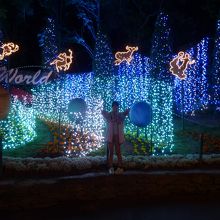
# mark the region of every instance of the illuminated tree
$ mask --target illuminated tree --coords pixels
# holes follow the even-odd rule
[[[162,153],[168,153],[172,151],[173,143],[173,123],[172,108],[173,104],[172,89],[173,76],[169,71],[169,63],[172,57],[171,44],[170,33],[171,29],[170,29],[168,20],[168,16],[162,12],[158,16],[155,24],[155,28],[153,36],[150,60],[149,71],[150,75],[149,82],[150,88],[149,86],[148,100],[152,107],[152,123],[146,128],[147,132],[147,137],[152,140],[154,144],[153,154]]]
[[[78,1],[72,0],[68,0],[69,4],[74,5],[77,7],[77,16],[82,23],[84,30],[91,36],[90,40],[91,38],[95,43],[97,40],[97,33],[99,32],[100,28],[100,0],[76,0]],[[69,36],[69,40],[70,39],[74,42],[84,47],[90,56],[92,58],[93,58],[95,54],[94,49],[83,36],[84,35],[77,33],[79,32],[74,32],[74,34]]]
[[[113,99],[114,89],[115,85],[114,78],[114,72],[113,55],[106,36],[100,32],[98,32],[97,37],[95,48],[95,52],[93,64],[94,75],[93,90],[93,94],[97,96],[97,95],[101,97],[104,101],[104,106],[109,109],[111,102]]]
[[[212,72],[212,100],[213,104],[219,107],[220,105],[220,19],[217,21],[216,34],[214,49],[213,58],[212,69],[211,74]]]
[[[195,111],[200,109],[201,110],[207,107],[209,102],[208,89],[207,73],[208,61],[208,53],[209,39],[204,37],[199,44],[186,51],[190,54],[191,58],[195,60],[194,64],[188,66],[186,70],[186,74],[187,76],[185,80],[181,80],[177,78],[175,80],[174,87],[175,107],[178,112],[190,113],[194,115]],[[183,100],[183,105],[181,104]]]
[[[172,82],[174,77],[170,74],[169,69],[169,62],[172,56],[170,43],[171,41],[170,36],[170,32],[171,30],[169,26],[168,19],[168,15],[167,15],[162,12],[161,12],[157,18],[155,25],[155,28],[153,36],[151,53],[150,60],[151,64],[151,68],[150,73],[152,78],[165,81],[168,82]]]
[[[39,39],[39,46],[41,47],[42,51],[42,61],[45,65],[50,63],[55,56],[56,58],[56,56],[58,52],[57,41],[55,31],[55,23],[53,19],[48,17],[47,22],[45,29],[38,35]]]
[[[168,153],[172,152],[173,144],[173,121],[172,110],[173,104],[172,91],[172,87],[168,83],[162,82],[159,80],[151,79],[149,74],[150,68],[149,58],[141,56],[140,54],[136,53],[134,57],[129,66],[127,63],[123,63],[118,67],[118,71],[116,89],[116,100],[120,101],[121,110],[125,110],[126,108],[130,108],[135,102],[144,101],[150,104],[152,108],[152,123],[145,128],[138,128],[134,125],[127,118],[125,129],[126,133],[131,135],[136,136],[138,131],[140,137],[153,143],[153,154]],[[144,147],[146,148],[146,144]]]

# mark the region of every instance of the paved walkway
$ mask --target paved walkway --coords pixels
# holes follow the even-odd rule
[[[167,201],[154,203],[136,204],[126,205],[122,204],[121,207],[108,207],[107,205],[101,209],[92,209],[85,211],[81,212],[73,211],[71,204],[66,204],[66,206],[58,206],[45,209],[34,210],[13,212],[7,213],[1,213],[0,218],[3,220],[55,220],[219,220],[220,218],[219,206],[220,204],[216,202],[215,203],[205,202],[186,201],[182,202],[172,202]]]
[[[220,169],[213,170],[209,169],[195,169],[193,170],[182,170],[174,171],[170,170],[144,171],[127,171],[122,175],[115,175],[111,176],[106,172],[94,172],[78,175],[62,177],[17,179],[0,179],[0,220],[45,220],[124,220],[220,220]]]
[[[30,186],[35,184],[39,185],[40,184],[52,184],[56,183],[60,181],[75,180],[80,180],[84,179],[89,181],[90,178],[94,179],[98,177],[114,177],[116,178],[120,176],[120,177],[127,176],[133,176],[133,177],[141,175],[149,176],[153,176],[157,175],[161,176],[168,175],[185,175],[189,174],[194,175],[192,174],[215,175],[220,175],[220,169],[191,169],[187,170],[165,170],[143,171],[136,170],[130,171],[126,171],[122,174],[120,175],[110,175],[107,171],[105,172],[89,172],[84,174],[80,174],[71,176],[56,177],[34,178],[13,178],[7,179],[1,178],[0,181],[0,186],[8,186],[17,185]]]

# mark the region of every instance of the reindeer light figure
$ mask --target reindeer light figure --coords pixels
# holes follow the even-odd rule
[[[4,44],[0,47],[2,50],[2,54],[0,54],[0,60],[2,60],[6,57],[4,56],[9,56],[13,53],[14,53],[19,50],[19,46],[11,42],[9,43]]]
[[[134,47],[126,46],[126,50],[128,51],[124,52],[117,52],[115,55],[115,65],[119,65],[124,61],[126,61],[129,65],[130,63],[133,58],[132,56],[134,52],[138,50],[138,47]]]
[[[57,72],[61,71],[64,70],[62,71],[67,71],[69,69],[72,62],[73,57],[72,55],[72,51],[71,49],[67,50],[69,51],[69,55],[68,55],[64,52],[65,53],[60,53],[58,56],[58,58],[51,62],[50,65],[55,65],[56,67]]]
[[[180,51],[176,57],[170,62],[170,70],[172,74],[181,80],[182,80],[186,79],[187,75],[185,74],[186,68],[187,70],[189,63],[190,65],[195,63],[195,60],[190,60],[190,58],[191,58],[189,54],[182,51]]]

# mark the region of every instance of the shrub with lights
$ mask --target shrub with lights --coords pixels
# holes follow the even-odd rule
[[[9,114],[7,118],[7,119],[0,121],[0,128],[3,135],[3,149],[14,148],[16,148],[24,145],[32,141],[33,141],[36,136],[36,132],[35,130],[36,126],[35,121],[35,116],[33,108],[27,106],[25,102],[23,103],[20,101],[14,96],[15,97],[11,97],[11,106]]]

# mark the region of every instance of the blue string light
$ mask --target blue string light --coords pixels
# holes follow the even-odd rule
[[[206,109],[209,103],[208,84],[207,73],[208,57],[208,53],[209,39],[204,37],[201,42],[187,51],[190,55],[192,59],[195,59],[195,64],[189,65],[186,71],[187,76],[185,80],[181,80],[175,77],[174,85],[174,89],[175,109],[179,112],[183,112],[187,114],[193,114],[197,110],[201,110]],[[183,91],[181,90],[183,85]],[[181,105],[183,100],[183,106]]]
[[[220,105],[220,20],[217,21],[216,34],[214,49],[214,52],[212,68],[212,104],[213,104],[217,107],[219,107]]]
[[[51,61],[57,56],[58,52],[57,41],[55,33],[55,22],[53,19],[49,18],[48,17],[47,22],[45,29],[41,32],[43,33],[38,34],[39,40],[39,45],[42,49],[42,63],[44,64],[48,64],[49,66],[50,61]]]

